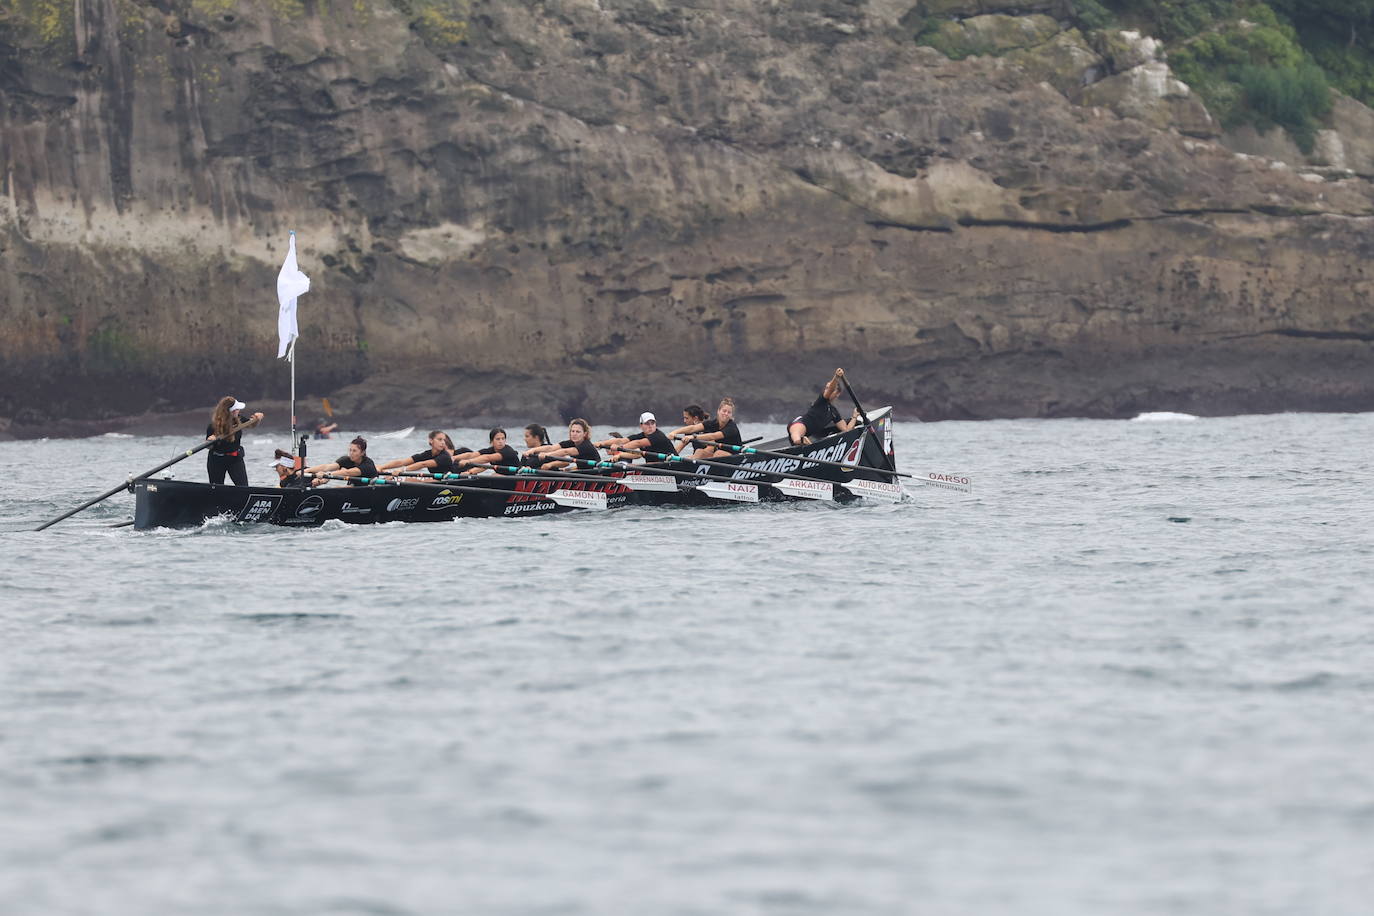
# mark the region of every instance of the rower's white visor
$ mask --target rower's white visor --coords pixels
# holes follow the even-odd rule
[[[272,466],[279,466],[290,469],[293,469],[295,465],[293,459],[285,457],[282,457],[272,462]]]
[[[241,410],[245,408],[246,404],[241,401],[235,400],[230,410]]]
[[[638,422],[641,424],[652,422],[656,422],[655,415],[651,412],[645,412],[640,415]]]

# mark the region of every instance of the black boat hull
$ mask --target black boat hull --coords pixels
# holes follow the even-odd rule
[[[460,490],[429,484],[318,487],[310,489],[220,485],[178,480],[140,479],[135,482],[135,529],[196,527],[213,518],[222,517],[249,524],[268,524],[290,527],[317,527],[332,519],[352,524],[395,522],[440,522],[463,518],[519,517],[575,510],[538,497],[556,490],[592,491],[606,494],[607,507],[680,505],[684,506],[731,505],[696,490],[700,485],[716,479],[760,484],[759,472],[795,473],[836,484],[858,479],[885,481],[891,479],[871,468],[887,467],[890,460],[890,412],[886,408],[871,415],[879,436],[858,429],[797,448],[778,442],[760,446],[797,456],[793,458],[750,456],[729,460],[735,471],[689,462],[675,462],[670,467],[697,475],[672,492],[632,490],[618,483],[619,471],[598,480],[561,480],[520,477],[484,476],[463,479]],[[758,487],[761,500],[794,500],[766,485]],[[853,469],[803,463],[806,457],[858,465]],[[832,494],[838,502],[855,498],[836,485]],[[653,465],[642,468],[653,474]]]

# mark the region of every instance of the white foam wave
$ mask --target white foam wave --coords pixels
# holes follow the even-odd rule
[[[1199,419],[1197,416],[1185,413],[1167,412],[1148,412],[1142,413],[1133,418],[1131,422],[1159,422],[1182,421],[1194,421]]]
[[[133,434],[114,432],[107,432],[101,437],[112,439],[130,439],[135,438]]]

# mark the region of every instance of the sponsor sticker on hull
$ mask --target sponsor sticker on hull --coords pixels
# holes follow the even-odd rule
[[[418,506],[419,498],[393,498],[386,506],[387,513],[398,513],[413,510]]]
[[[308,520],[315,520],[324,510],[324,499],[318,495],[310,495],[301,501],[296,508],[294,515],[297,519]]]
[[[237,517],[237,521],[251,523],[261,523],[266,522],[272,517],[283,498],[283,494],[251,495]]]
[[[428,511],[433,511],[447,509],[457,506],[461,501],[464,494],[461,492],[456,493],[448,489],[445,489],[432,499],[431,503],[426,507]]]

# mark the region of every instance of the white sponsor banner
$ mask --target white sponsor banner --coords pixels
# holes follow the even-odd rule
[[[786,495],[798,498],[833,501],[833,483],[826,481],[811,481],[783,480],[769,484]]]
[[[678,489],[677,479],[671,476],[663,475],[635,474],[629,474],[616,481],[632,490],[641,491],[674,492]]]
[[[712,481],[697,487],[699,491],[712,497],[719,499],[753,503],[757,503],[759,499],[758,487],[753,484],[738,483],[731,481]]]
[[[549,498],[560,505],[581,508],[603,510],[607,508],[607,497],[605,493],[597,491],[560,489],[548,494]]]
[[[965,475],[928,472],[913,475],[913,479],[925,485],[968,493],[972,492],[971,478]]]
[[[853,495],[882,501],[897,502],[904,497],[904,489],[898,484],[858,479],[853,479],[840,484]]]

